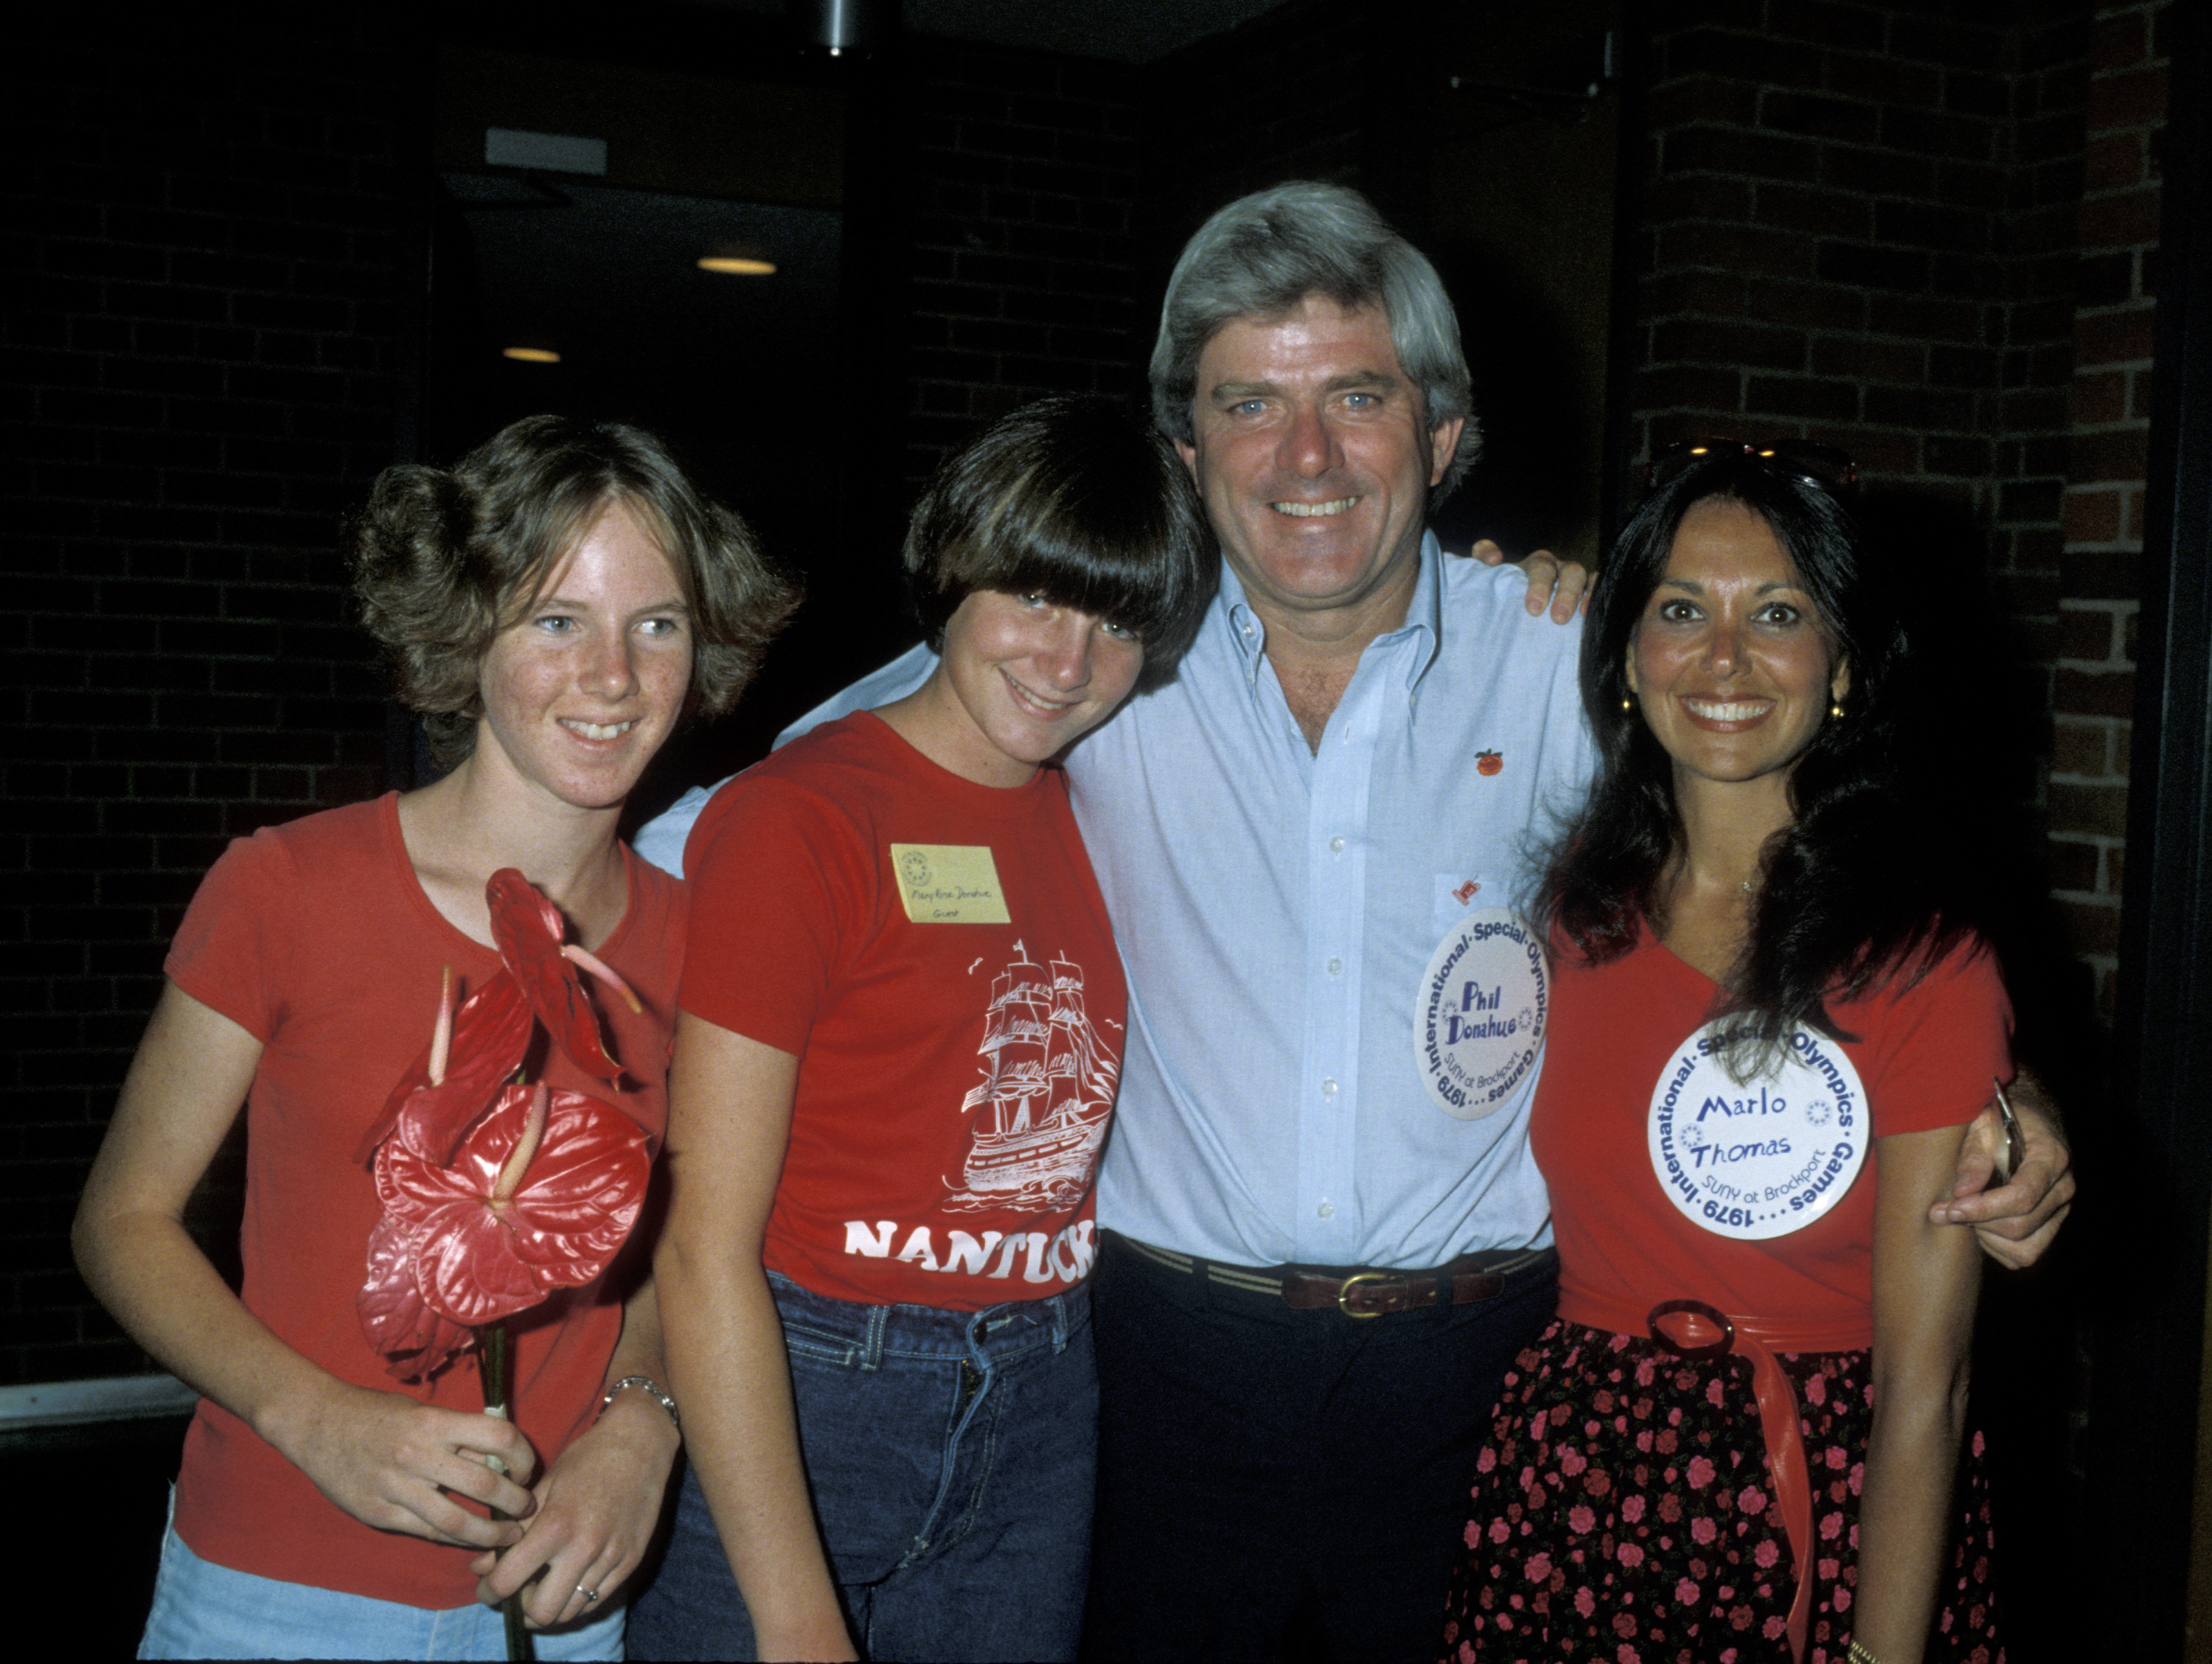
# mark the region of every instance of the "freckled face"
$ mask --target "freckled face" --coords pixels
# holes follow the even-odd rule
[[[690,687],[693,648],[690,614],[677,574],[658,544],[626,506],[617,501],[605,507],[572,550],[553,567],[538,597],[519,620],[499,632],[482,662],[480,683],[484,708],[471,766],[490,768],[562,805],[583,809],[617,808],[673,728]]]
[[[944,750],[937,760],[964,777],[990,786],[1017,786],[1028,780],[1040,764],[1109,716],[1130,692],[1141,669],[1145,652],[1139,640],[1099,617],[1036,597],[976,590],[964,598],[946,624],[932,733]]]
[[[1826,719],[1830,705],[1849,692],[1850,671],[1772,530],[1755,511],[1729,499],[1708,499],[1693,505],[1680,525],[1663,576],[1647,603],[1627,656],[1627,680],[1653,732],[1673,759],[1678,791],[1694,780],[1784,783]]]
[[[1401,607],[1412,589],[1430,488],[1440,479],[1458,441],[1462,422],[1428,426],[1419,392],[1400,367],[1386,316],[1378,307],[1345,308],[1323,297],[1311,296],[1275,319],[1232,319],[1208,341],[1200,357],[1194,412],[1194,444],[1177,446],[1198,486],[1226,558],[1263,616]]]

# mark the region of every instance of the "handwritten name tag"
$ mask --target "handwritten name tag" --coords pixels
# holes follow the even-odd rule
[[[989,846],[945,846],[893,843],[890,847],[894,872],[907,916],[914,923],[1005,923],[1011,922]]]

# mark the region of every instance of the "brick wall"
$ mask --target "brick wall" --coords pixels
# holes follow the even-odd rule
[[[1145,222],[1153,309],[1144,323],[1147,355],[1157,322],[1157,299],[1182,244],[1208,215],[1242,195],[1290,179],[1323,179],[1374,188],[1362,173],[1371,127],[1406,131],[1402,109],[1379,121],[1367,93],[1379,44],[1374,7],[1323,0],[1291,0],[1236,28],[1200,39],[1146,70],[1147,185]],[[1390,205],[1402,221],[1404,204]]]
[[[912,403],[903,469],[912,485],[981,422],[1045,392],[1091,390],[1141,396],[1160,295],[1175,254],[1201,219],[1237,194],[1292,177],[1359,179],[1381,130],[1417,139],[1418,125],[1370,122],[1367,88],[1376,31],[1370,7],[1293,0],[1261,17],[1141,68],[946,41],[913,42],[902,82],[908,117],[890,139],[901,149],[899,201],[912,252],[906,359]]]
[[[1132,234],[1139,179],[1138,73],[1122,65],[927,40],[914,44],[907,70],[911,120],[891,141],[902,145],[910,228],[909,411],[903,470],[917,488],[940,459],[989,420],[1033,398],[1056,392],[1131,392],[1139,313]]]
[[[2082,751],[2107,735],[2064,734],[2057,782],[2046,785],[2053,690],[2076,682],[2087,621],[2062,610],[2062,504],[2082,459],[2073,426],[2073,364],[2084,320],[2075,298],[2110,275],[2076,258],[2077,225],[2098,211],[2083,201],[2084,112],[2094,8],[2090,0],[2040,0],[2010,9],[1740,0],[1658,7],[1651,36],[1636,278],[1633,448],[1698,433],[1806,436],[1839,445],[1859,459],[1874,501],[1904,530],[1915,566],[1947,586],[1915,666],[1947,684],[1942,701],[1959,731],[1978,736],[1942,773],[1960,814],[1979,814],[1991,842],[2023,826],[2004,851],[2026,868],[2043,852],[2065,885],[2095,889],[2103,845],[2034,843],[2008,802],[2056,816],[2103,812],[2116,840],[2124,792],[2081,797],[2079,769],[2107,766]],[[2079,960],[2013,968],[2043,1000],[2081,1002]],[[2050,938],[2013,878],[2002,916],[2019,925],[2021,950],[2048,962]],[[2108,972],[2112,936],[2077,929],[2067,945]],[[1979,614],[2002,621],[2004,641],[1962,622]]]
[[[15,439],[8,479],[11,653],[21,675],[10,696],[7,937],[16,947],[6,1062],[4,1345],[0,1379],[12,1382],[131,1369],[138,1355],[85,1300],[66,1254],[65,1222],[158,985],[161,954],[199,876],[229,835],[374,792],[382,782],[383,717],[343,602],[334,536],[337,515],[392,454],[401,217],[395,120],[412,98],[405,68],[364,15],[340,7],[247,35],[202,12],[181,21],[143,18],[97,41],[55,32],[15,94],[33,148],[15,174],[6,335]]]
[[[2027,6],[2008,19],[1960,7],[1956,19],[1931,17],[1924,7],[1741,0],[1654,8],[1638,292],[1643,356],[1635,393],[1640,440],[1680,437],[1712,426],[1820,437],[1851,450],[1871,477],[1911,481],[1972,505],[2014,536],[2055,524],[2062,436],[2074,158],[2079,154],[2077,6]]]
[[[2073,323],[2073,425],[2063,506],[2064,550],[2057,600],[2059,630],[2054,689],[2050,819],[2053,878],[2074,946],[2097,974],[2099,1013],[2110,1021],[2117,964],[2147,457],[2160,202],[2158,143],[2166,106],[2166,61],[2159,38],[2166,5],[2141,3],[2100,8],[2091,40],[2077,307]]]

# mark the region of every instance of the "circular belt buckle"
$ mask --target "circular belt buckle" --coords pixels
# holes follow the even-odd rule
[[[1337,1301],[1340,1309],[1347,1316],[1359,1320],[1369,1320],[1382,1315],[1385,1309],[1380,1305],[1358,1309],[1350,1303],[1354,1297],[1354,1291],[1358,1285],[1385,1283],[1392,1279],[1390,1274],[1375,1272],[1361,1272],[1345,1278],[1340,1287]]]
[[[1727,1356],[1732,1351],[1735,1328],[1729,1317],[1707,1303],[1693,1300],[1670,1300],[1653,1306],[1646,1321],[1651,1340],[1686,1361],[1702,1361]],[[1661,1329],[1660,1319],[1677,1314],[1701,1319],[1717,1327],[1721,1333],[1718,1340],[1701,1345],[1684,1345]]]

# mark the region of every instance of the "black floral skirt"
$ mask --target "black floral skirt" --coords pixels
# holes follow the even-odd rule
[[[1555,1321],[1509,1372],[1490,1442],[1479,1458],[1463,1556],[1449,1598],[1441,1657],[1449,1664],[1603,1659],[1609,1664],[1789,1664],[1785,1625],[1796,1587],[1791,1551],[1772,1491],[1748,1362],[1738,1357],[1685,1361],[1649,1340]],[[1798,1396],[1817,1543],[1807,1664],[1844,1664],[1856,1575],[1857,1502],[1873,1411],[1869,1352],[1777,1354]],[[1927,1660],[2002,1664],[1993,1597],[1991,1532],[1981,1434],[1972,1432],[1961,1461],[1952,1533]]]

